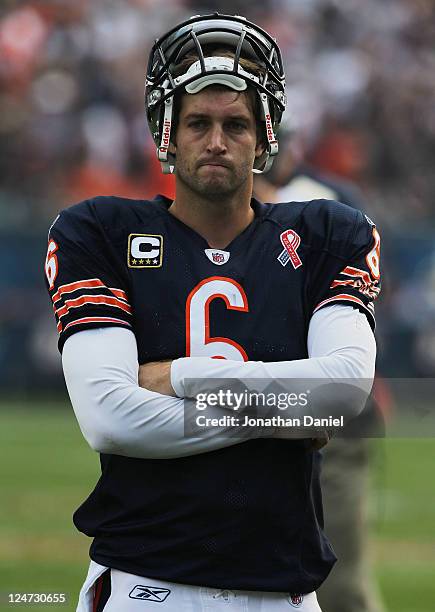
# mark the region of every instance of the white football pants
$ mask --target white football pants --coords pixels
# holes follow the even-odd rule
[[[227,611],[250,612],[291,612],[295,610],[302,612],[321,612],[315,593],[292,597],[287,593],[231,590],[187,585],[146,578],[111,569],[111,594],[104,608],[104,612],[152,612],[155,607],[164,612],[223,612]],[[91,561],[88,574],[80,593],[77,612],[93,612],[94,584],[107,568]]]

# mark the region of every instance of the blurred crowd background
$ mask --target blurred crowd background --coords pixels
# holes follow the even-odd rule
[[[307,161],[316,168],[355,183],[364,195],[367,215],[375,219],[383,237],[384,291],[378,309],[379,372],[388,377],[435,376],[435,4],[434,0],[263,0],[257,3],[239,0],[169,0],[34,0],[17,2],[2,0],[0,15],[0,390],[30,394],[63,388],[54,321],[42,279],[47,229],[61,208],[95,194],[115,194],[141,198],[173,192],[173,180],[162,176],[145,120],[143,100],[144,80],[149,49],[155,38],[186,17],[215,11],[244,15],[275,35],[281,47],[286,68],[289,109],[285,118],[285,129],[297,136]]]

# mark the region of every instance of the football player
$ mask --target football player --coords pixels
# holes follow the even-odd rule
[[[64,210],[51,226],[45,270],[60,337],[59,342],[69,394],[84,437],[101,456],[102,475],[92,493],[73,516],[78,529],[92,538],[90,569],[80,594],[77,611],[137,611],[139,601],[154,602],[167,611],[237,609],[276,612],[294,607],[305,612],[319,612],[315,590],[326,578],[336,558],[323,533],[317,453],[310,439],[282,440],[282,432],[254,428],[242,436],[226,436],[212,429],[201,435],[184,430],[184,397],[195,396],[195,379],[348,379],[356,387],[373,377],[375,356],[373,301],[379,285],[379,237],[374,226],[362,213],[328,200],[267,206],[252,198],[253,173],[266,171],[277,152],[276,133],[285,104],[285,86],[281,55],[274,38],[242,17],[215,14],[194,17],[172,29],[155,43],[149,61],[146,92],[147,117],[164,172],[176,172],[176,199],[157,196],[153,201],[134,201],[116,197],[98,197]]]

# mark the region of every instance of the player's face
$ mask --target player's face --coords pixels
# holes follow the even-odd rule
[[[261,155],[264,147],[257,142],[256,121],[248,96],[245,92],[239,93],[227,88],[217,88],[209,87],[194,95],[185,94],[182,99],[176,138],[177,179],[195,193],[211,200],[229,196],[246,187],[246,183],[252,180],[252,170],[255,157]]]

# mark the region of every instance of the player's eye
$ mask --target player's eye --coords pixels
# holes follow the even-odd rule
[[[198,120],[193,120],[188,123],[188,127],[195,130],[200,130],[205,128],[206,126],[206,121],[203,119],[196,119]]]
[[[227,124],[229,129],[235,132],[243,132],[247,127],[246,123],[245,122],[237,121],[231,121]]]

